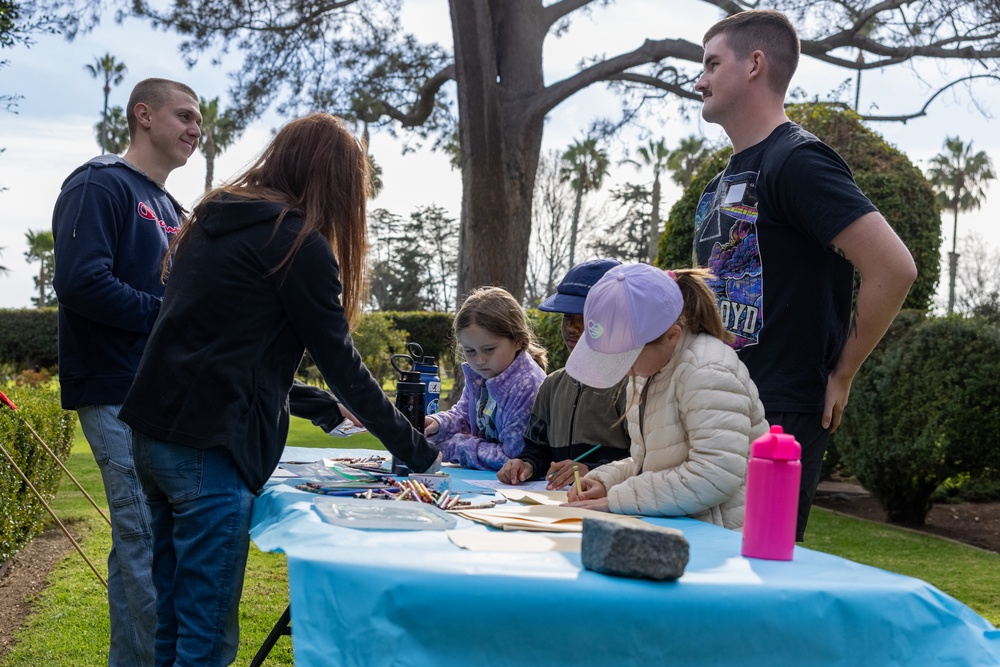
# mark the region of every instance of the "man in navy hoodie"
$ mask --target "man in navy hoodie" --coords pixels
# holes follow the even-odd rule
[[[130,387],[149,334],[159,310],[164,289],[159,270],[173,234],[179,229],[183,208],[164,188],[169,173],[185,164],[198,145],[202,118],[196,93],[185,84],[156,78],[139,81],[130,95],[127,110],[130,144],[124,156],[104,155],[82,165],[66,178],[54,209],[55,266],[54,285],[59,301],[59,368],[62,408],[77,410],[83,430],[101,470],[112,524],[112,547],[108,559],[108,590],[111,632],[109,666],[152,666],[156,617],[149,510],[134,469],[131,429],[118,419],[118,411]]]

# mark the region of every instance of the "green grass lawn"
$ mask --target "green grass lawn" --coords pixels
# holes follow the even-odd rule
[[[965,603],[996,625],[1000,624],[1000,556],[909,531],[834,514],[818,508],[813,511],[805,546],[891,571],[923,579]],[[34,613],[19,634],[16,646],[0,663],[0,667],[97,667],[105,665],[109,633],[105,591],[81,558],[72,550],[49,577],[49,585],[36,599]],[[252,546],[240,610],[241,648],[235,665],[247,665],[288,602],[286,565],[284,555],[262,553]],[[53,505],[56,514],[81,535],[82,547],[103,573],[110,544],[110,529],[67,479]],[[293,419],[288,444],[307,447],[382,448],[372,436],[364,433],[347,438],[331,438],[305,421]],[[100,475],[85,441],[79,432],[67,467],[103,507],[104,499]],[[281,638],[265,664],[269,667],[293,665],[290,639]]]

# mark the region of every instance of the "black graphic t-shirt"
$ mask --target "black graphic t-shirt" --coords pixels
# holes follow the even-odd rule
[[[785,123],[759,144],[733,155],[727,168],[706,187],[696,212],[694,249],[698,266],[709,268],[715,276],[713,283],[724,325],[738,338],[734,345],[756,384],[766,410],[785,412],[821,412],[827,377],[838,359],[851,324],[854,266],[828,247],[835,236],[857,219],[877,209],[859,189],[848,166],[835,151],[794,123]]]

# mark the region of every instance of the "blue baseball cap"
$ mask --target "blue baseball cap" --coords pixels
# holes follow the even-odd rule
[[[571,268],[557,287],[557,292],[547,297],[537,308],[542,311],[569,314],[583,314],[585,301],[590,290],[604,275],[611,268],[621,265],[620,261],[612,259],[592,259],[578,264]]]

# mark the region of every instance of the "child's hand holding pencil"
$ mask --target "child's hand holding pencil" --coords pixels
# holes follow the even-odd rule
[[[589,471],[588,465],[582,463],[578,463],[570,459],[565,460],[552,463],[546,476],[548,490],[555,490],[562,489],[568,485],[573,484],[575,479],[574,472],[574,465],[578,470],[577,474],[581,477],[585,476]]]

